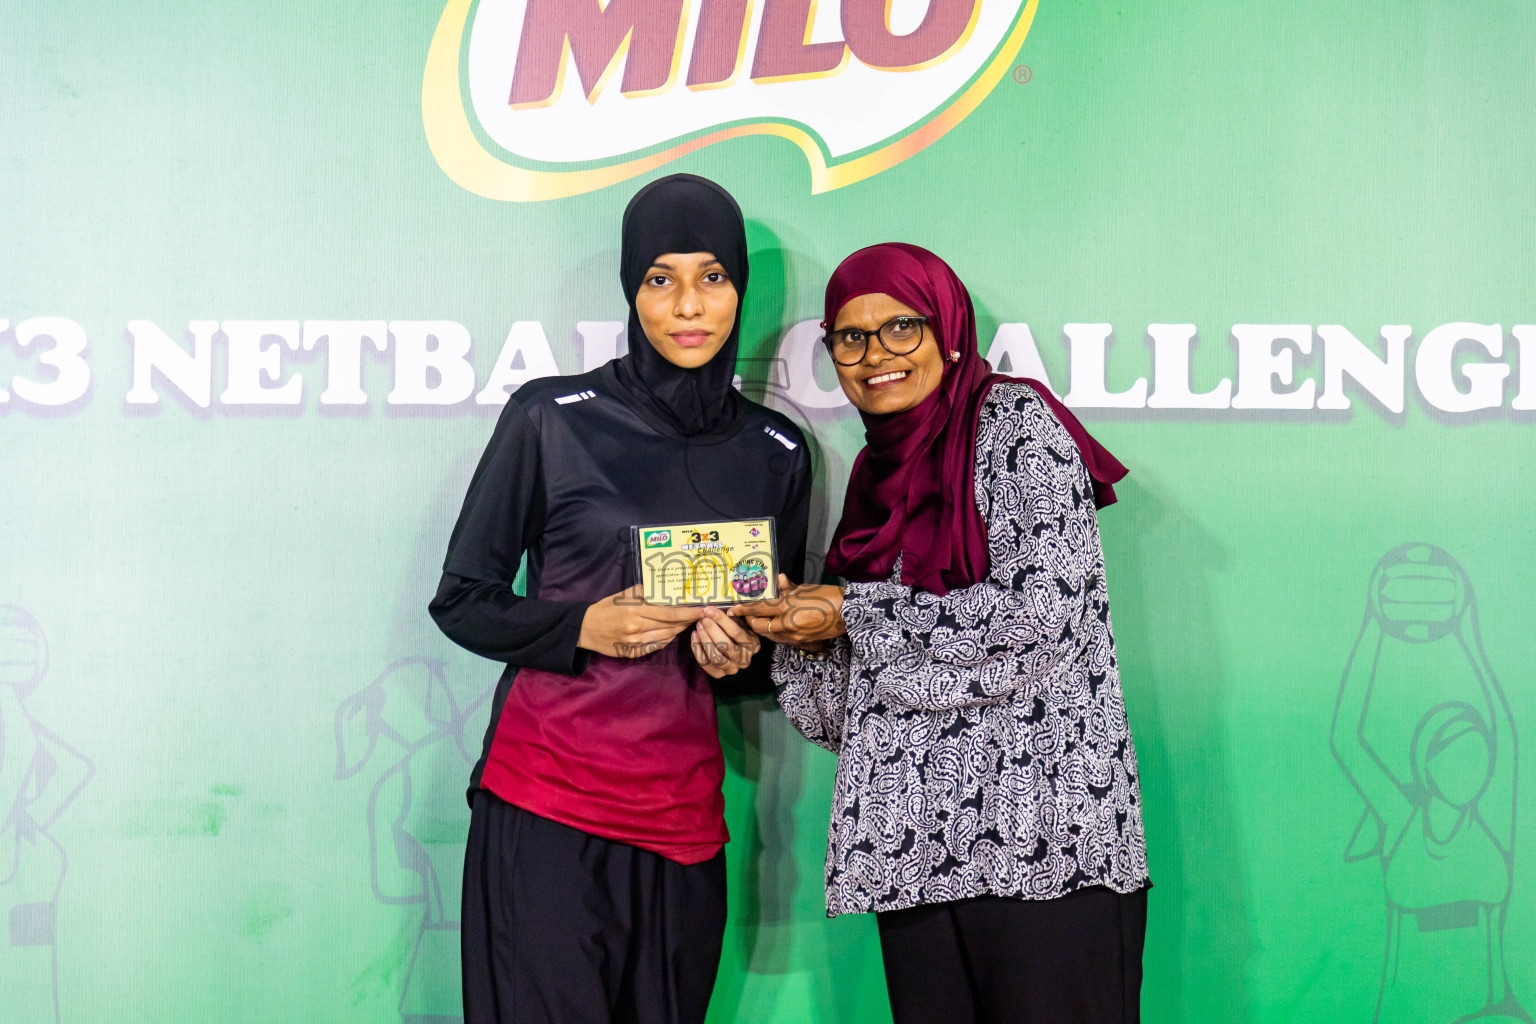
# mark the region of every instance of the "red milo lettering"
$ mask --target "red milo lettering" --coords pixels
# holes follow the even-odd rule
[[[509,100],[513,108],[545,105],[559,97],[568,55],[574,58],[581,85],[589,101],[594,100],[622,58],[625,65],[621,90],[627,95],[641,95],[662,91],[671,85],[677,66],[685,24],[682,18],[686,0],[610,0],[605,9],[597,0],[528,0]]]
[[[751,77],[758,82],[819,76],[834,73],[841,69],[847,55],[847,45],[841,41],[809,44],[810,21],[816,0],[766,0],[761,23]]]
[[[666,91],[675,81],[685,30],[686,0],[610,0],[605,9],[598,0],[528,0],[511,88],[510,103],[513,107],[545,106],[559,97],[568,58],[573,58],[586,97],[593,101],[621,62],[625,63],[621,91],[630,97]],[[840,19],[846,41],[809,42],[816,0],[765,0],[750,77],[759,83],[838,74],[851,53],[868,66],[884,70],[916,69],[944,59],[967,39],[979,12],[980,0],[930,0],[921,24],[908,34],[893,34],[887,20],[888,0],[841,0]],[[689,88],[704,89],[730,84],[739,74],[753,6],[752,0],[702,0],[687,78]]]
[[[840,11],[842,28],[848,45],[855,57],[868,66],[884,70],[913,69],[941,60],[962,43],[974,25],[981,0],[930,0],[924,19],[916,29],[904,35],[892,35],[887,20],[888,0],[843,0]]]
[[[750,24],[751,0],[702,0],[686,85],[691,89],[707,89],[729,84],[738,75]]]

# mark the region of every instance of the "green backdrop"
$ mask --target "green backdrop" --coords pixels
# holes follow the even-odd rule
[[[423,72],[440,5],[130,2],[114,5],[6,3],[0,45],[0,389],[0,1021],[431,1021],[452,1018],[457,875],[467,817],[461,791],[498,667],[453,648],[425,615],[451,522],[496,412],[494,405],[389,403],[405,322],[449,320],[466,328],[482,386],[514,322],[539,323],[561,373],[582,369],[577,323],[623,319],[616,273],[619,215],[640,178],[568,199],[501,203],[458,187],[433,160],[422,123]],[[913,240],[946,256],[974,292],[986,347],[1000,324],[1026,324],[1058,392],[1075,385],[1066,324],[1109,323],[1108,389],[1157,382],[1149,325],[1194,325],[1193,390],[1240,382],[1244,325],[1306,325],[1311,351],[1291,346],[1295,379],[1326,390],[1324,325],[1338,325],[1381,354],[1383,325],[1407,325],[1401,413],[1347,381],[1350,408],[1078,408],[1132,474],[1102,521],[1125,693],[1140,757],[1153,882],[1144,1005],[1148,1021],[1446,1021],[1481,1008],[1500,960],[1523,1013],[1536,1005],[1536,849],[1516,825],[1536,820],[1516,731],[1536,728],[1534,424],[1519,398],[1520,372],[1536,372],[1535,148],[1532,2],[1043,3],[1010,73],[946,136],[885,172],[815,195],[803,153],[780,137],[730,138],[663,165],[719,179],[747,211],[754,259],[743,376],[816,434],[821,470],[814,541],[824,541],[862,432],[850,408],[809,408],[780,386],[806,369],[773,360],[790,325],[819,317],[821,286],[842,255],[876,240]],[[796,737],[770,702],[723,705],[732,915],[711,1021],[889,1021],[873,918],[824,919],[821,869],[834,759]],[[325,405],[325,350],[279,352],[304,389],[295,406],[221,402],[241,321],[397,321],[390,352],[363,345],[360,405]],[[134,401],[134,366],[155,344],[149,323],[191,355],[205,334],[211,397],[203,406],[160,373],[146,378],[158,402]],[[1450,376],[1420,351],[1441,324],[1499,325],[1450,348]],[[1487,409],[1457,410],[1444,387],[1487,398]]]

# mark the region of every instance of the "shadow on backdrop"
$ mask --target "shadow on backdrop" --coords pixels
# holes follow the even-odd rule
[[[456,693],[439,661],[414,656],[392,663],[368,686],[344,699],[336,711],[337,781],[350,779],[370,765],[379,770],[366,807],[374,898],[385,905],[421,905],[421,922],[405,971],[398,1007],[403,1024],[442,1024],[463,1019],[459,947],[461,880],[469,817],[464,790],[469,771],[479,753],[478,712],[490,698],[491,686]]]
[[[840,949],[837,962],[815,951],[836,944],[835,935],[849,935],[848,926],[826,921],[820,912],[809,921],[794,911],[797,889],[821,906],[824,823],[830,810],[821,805],[809,812],[816,841],[812,855],[797,849],[797,804],[805,788],[809,747],[783,716],[774,696],[729,699],[720,703],[720,736],[728,768],[750,788],[753,804],[750,814],[738,806],[732,808],[733,845],[744,844],[738,876],[729,880],[733,929],[726,939],[735,946],[724,960],[711,1003],[710,1021],[781,1020],[784,1007],[792,1006],[804,1020],[855,1021],[886,1013],[880,965],[872,927],[867,931],[866,968],[839,970],[839,963],[856,963],[860,950]],[[827,417],[801,407],[791,396],[791,370],[778,353],[786,327],[798,316],[787,304],[798,288],[792,273],[807,261],[787,249],[777,233],[761,221],[747,220],[752,269],[742,326],[738,371],[742,393],[791,419],[806,438],[813,475],[805,580],[821,580],[831,516],[827,453],[817,441],[816,426]],[[784,1003],[775,1002],[771,1017],[747,990],[749,975],[782,978]],[[808,985],[788,984],[790,976],[809,972]],[[876,1006],[869,1005],[872,985],[880,992]],[[769,463],[768,472],[788,471],[787,459],[782,467]],[[796,998],[809,999],[809,1005],[795,1005]],[[732,953],[739,967],[731,971]]]
[[[68,865],[64,848],[49,831],[94,774],[94,764],[31,715],[25,704],[49,671],[49,649],[39,622],[27,612],[14,606],[0,606],[0,1015],[7,1024],[40,1024],[61,1019],[58,985],[58,903]]]
[[[732,836],[732,842],[746,844],[744,877],[730,879],[732,906],[740,962],[746,970],[756,974],[783,974],[791,968],[785,929],[792,917],[792,897],[801,877],[794,848],[795,826],[793,807],[800,791],[803,753],[785,744],[774,720],[780,713],[774,697],[762,696],[730,699],[720,703],[720,737],[728,768],[755,788],[754,815],[734,814],[737,820],[747,819],[747,834]],[[722,976],[717,998],[724,1005],[734,1005],[730,981]],[[740,983],[734,986],[739,998]]]
[[[1340,684],[1331,733],[1332,753],[1366,805],[1345,853],[1346,862],[1379,859],[1386,905],[1386,940],[1376,1022],[1532,1022],[1504,975],[1503,934],[1512,889],[1518,747],[1506,697],[1483,651],[1472,584],[1456,558],[1434,545],[1413,542],[1393,549],[1378,562],[1368,582],[1365,619]]]
[[[1231,679],[1219,625],[1215,577],[1229,565],[1226,550],[1194,517],[1133,467],[1131,475],[1115,486],[1121,500],[1101,516],[1116,649],[1138,761],[1152,880],[1143,1000],[1147,1021],[1240,1021],[1249,1017],[1249,962],[1257,951],[1238,815],[1232,792],[1228,729]]]

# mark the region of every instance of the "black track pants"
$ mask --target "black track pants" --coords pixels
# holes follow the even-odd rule
[[[980,897],[877,914],[888,989],[896,1024],[1138,1024],[1148,891],[1123,894],[1093,886],[1052,900],[1034,900]]]
[[[474,794],[464,876],[462,947],[465,1024],[700,1024],[704,1019],[719,963],[726,912],[724,851],[705,862],[684,866],[648,851],[598,837],[526,812],[481,789]]]

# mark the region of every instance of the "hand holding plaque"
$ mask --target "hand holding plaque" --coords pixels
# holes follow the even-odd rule
[[[647,603],[667,606],[726,605],[775,599],[779,592],[773,517],[751,520],[633,527],[635,555],[642,596]]]
[[[781,593],[780,598],[732,608],[727,614],[742,618],[755,633],[776,643],[790,645],[808,652],[825,652],[831,640],[846,633],[846,626],[841,615],[844,593],[840,586],[804,584],[793,587],[785,577],[778,580]]]

